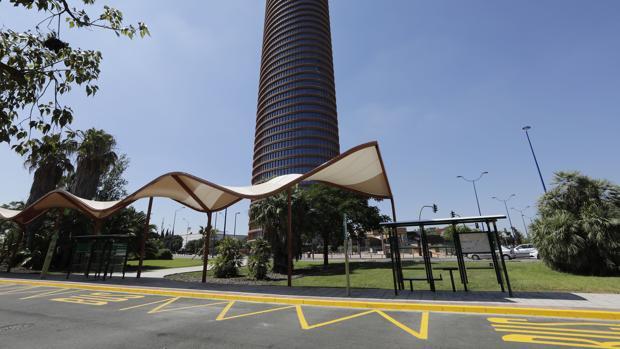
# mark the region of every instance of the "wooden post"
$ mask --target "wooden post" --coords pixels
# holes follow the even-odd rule
[[[291,194],[291,190],[290,187],[287,191],[287,204],[288,208],[287,223],[287,260],[288,264],[287,281],[287,286],[290,287],[292,286],[292,277],[293,267],[292,260],[293,248],[292,241],[293,237],[292,230],[292,215]]]
[[[138,269],[136,278],[140,278],[143,265],[143,261],[145,256],[145,246],[149,231],[151,213],[152,209],[153,197],[149,197],[149,201],[148,206],[144,229],[141,239],[140,246],[140,251]]]
[[[209,244],[209,240],[212,227],[211,228],[212,212],[208,210],[207,215],[208,219],[207,228],[206,227],[207,231],[206,235],[203,237],[203,260],[202,279],[202,283],[206,283],[208,264]]]

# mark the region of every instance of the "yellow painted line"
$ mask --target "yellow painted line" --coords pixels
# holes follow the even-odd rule
[[[589,334],[614,334],[620,336],[620,332],[611,330],[610,331],[592,330],[584,330],[567,328],[557,327],[548,328],[548,327],[531,326],[511,325],[492,325],[496,330],[503,329],[517,329],[530,330],[553,331],[559,331],[576,333]],[[565,324],[568,326],[569,324]]]
[[[345,300],[267,296],[248,294],[221,293],[208,291],[176,290],[109,285],[101,285],[82,283],[73,283],[36,280],[0,279],[0,283],[9,283],[90,290],[166,296],[205,299],[296,305],[307,305],[327,307],[354,308],[401,311],[420,311],[462,313],[470,313],[496,315],[542,316],[560,318],[581,318],[611,320],[620,320],[620,311],[583,310],[542,308],[475,305],[460,305],[436,303],[419,303],[385,302],[350,300]]]
[[[588,322],[530,322],[529,320],[520,318],[499,318],[491,317],[491,318],[486,319],[494,324],[503,325],[516,325],[539,326],[545,327],[568,326],[590,326],[613,327],[618,326],[617,323]]]
[[[616,335],[589,334],[569,333],[554,331],[550,330],[546,331],[540,330],[527,330],[505,329],[496,329],[497,332],[509,332],[513,333],[534,334],[538,334],[560,336],[571,337],[592,338],[611,339],[620,340],[620,336]]]
[[[156,313],[157,312],[168,305],[173,303],[179,299],[181,298],[179,297],[175,297],[170,299],[149,311],[148,314]]]
[[[296,308],[298,318],[302,329],[308,330],[328,325],[336,323],[371,314],[377,312],[374,310],[370,310],[348,316],[342,317],[328,321],[311,325],[309,325],[305,317],[301,306],[297,305]]]
[[[376,312],[392,323],[398,327],[416,338],[425,340],[428,339],[428,333],[429,313],[423,311],[419,331],[416,331],[398,321],[392,317],[380,310],[377,310]]]
[[[535,335],[517,334],[510,334],[502,337],[503,341],[535,344],[542,344],[560,346],[588,348],[617,348],[617,342],[601,342],[592,340],[577,338],[570,338],[554,336]]]
[[[123,311],[137,308],[160,303],[170,300],[168,299],[163,299],[161,300],[155,301],[143,304],[132,306],[120,309],[119,310],[119,311]]]
[[[15,288],[17,289],[12,289],[8,291],[1,292],[0,295],[14,294],[19,293],[41,287],[42,286],[30,285],[32,286],[21,287]]]
[[[259,311],[247,313],[226,317],[226,315],[235,302],[236,301],[230,301],[226,307],[224,307],[216,319],[216,321],[220,321],[233,319],[250,316],[268,313],[288,309],[295,307],[293,306],[287,306],[275,308]]]
[[[19,299],[21,300],[25,300],[30,299],[39,298],[47,296],[54,296],[62,294],[65,294],[82,291],[80,290],[63,288],[61,289],[53,290],[21,298]]]

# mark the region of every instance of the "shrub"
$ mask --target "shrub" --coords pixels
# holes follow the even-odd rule
[[[239,240],[227,237],[220,241],[217,247],[217,252],[218,256],[214,259],[213,269],[215,277],[220,278],[226,278],[238,276],[238,269],[242,264],[242,256],[240,251],[243,244]]]
[[[159,250],[157,255],[157,259],[167,260],[171,260],[173,259],[173,255],[172,252],[168,249],[163,249]]]
[[[555,175],[555,187],[543,196],[539,201],[538,208],[540,217],[535,220],[532,226],[532,240],[544,262],[553,269],[566,272],[593,275],[619,274],[620,270],[620,187],[604,180],[596,180],[575,172],[560,172]]]
[[[250,243],[249,244],[250,252],[249,250],[248,265],[248,272],[251,277],[258,280],[262,280],[266,278],[267,273],[269,266],[269,262],[271,253],[271,249],[269,244],[265,239],[259,238]]]

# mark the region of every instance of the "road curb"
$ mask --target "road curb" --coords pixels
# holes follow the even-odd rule
[[[386,302],[363,300],[347,300],[314,298],[292,297],[273,295],[241,294],[224,292],[202,291],[124,286],[91,284],[87,283],[38,280],[29,280],[1,278],[0,284],[8,283],[46,287],[70,288],[96,291],[119,292],[149,295],[219,300],[297,305],[385,310],[402,311],[420,311],[501,315],[539,316],[559,318],[574,318],[608,320],[620,320],[620,312],[615,311],[571,309],[524,307],[515,307],[459,304]]]

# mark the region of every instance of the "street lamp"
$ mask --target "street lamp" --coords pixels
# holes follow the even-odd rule
[[[224,221],[223,234],[223,238],[227,237],[226,236],[226,230],[227,214],[227,207],[224,212]]]
[[[233,236],[236,237],[236,229],[237,215],[241,214],[239,213],[241,212],[236,212],[234,216],[235,220],[234,218],[234,227]]]
[[[175,228],[176,218],[177,212],[185,208],[185,206],[183,206],[179,208],[174,211],[173,225],[172,230],[172,235],[175,235]]]
[[[469,179],[463,176],[457,176],[457,178],[460,178],[468,182],[471,182],[473,186],[474,191],[478,210],[480,216],[482,216],[477,192],[476,183],[478,181],[486,174],[489,172],[485,171],[480,174],[478,178],[474,179]]]
[[[547,192],[546,188],[537,159],[530,139],[528,131],[529,130],[531,129],[531,126],[525,126],[521,129],[524,130],[531,150],[540,179],[545,193]]]
[[[507,206],[507,202],[517,195],[513,194],[511,194],[508,198],[504,199],[500,199],[500,198],[493,196],[492,199],[494,199],[498,201],[503,202],[505,207],[506,211],[508,217],[511,230],[511,231],[513,235],[513,239],[515,238],[514,233],[514,228],[512,223],[510,214]]]
[[[510,208],[520,213],[522,220],[523,225],[525,229],[526,236],[529,236],[529,234],[526,223],[524,218],[525,216],[523,212],[529,208],[531,207],[528,205],[522,209],[518,209],[513,207]]]

